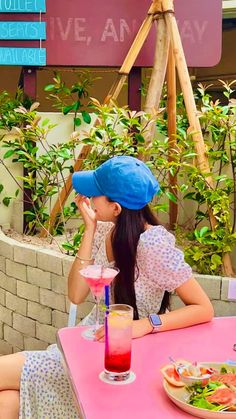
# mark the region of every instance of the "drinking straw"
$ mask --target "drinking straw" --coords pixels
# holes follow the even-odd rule
[[[107,349],[108,347],[108,318],[109,308],[109,285],[106,285],[105,288],[105,303],[106,307],[105,320],[105,343]]]
[[[109,285],[106,285],[105,288],[105,304],[107,309],[109,309]],[[108,313],[108,310],[106,310],[106,313]]]

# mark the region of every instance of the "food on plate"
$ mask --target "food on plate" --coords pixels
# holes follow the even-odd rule
[[[217,382],[210,381],[206,386],[197,386],[197,385],[187,388],[190,393],[190,397],[188,403],[196,407],[209,410],[216,411],[236,411],[236,390],[234,390],[221,383]]]
[[[211,377],[211,381],[215,381],[220,382],[229,386],[234,386],[236,390],[236,373],[228,372],[224,372],[222,373],[216,373]]]
[[[161,369],[161,372],[166,380],[167,381],[174,386],[178,387],[182,387],[186,384],[182,382],[178,373],[176,370],[175,366],[171,364],[168,364]]]
[[[206,385],[196,385],[187,387],[190,394],[190,397],[188,403],[196,407],[214,411],[236,411],[236,374],[233,369],[227,370],[226,366],[222,366],[219,370],[215,370],[211,377]]]
[[[195,384],[199,384],[206,385],[211,377],[214,373],[214,370],[210,368],[202,366],[201,364],[195,363],[194,364],[184,365],[182,367],[182,365],[176,368],[181,380],[187,385],[190,386]]]
[[[165,379],[171,384],[175,386],[180,387],[186,385],[186,384],[191,385],[199,383],[203,380],[206,385],[207,381],[213,373],[214,371],[210,368],[193,363],[183,360],[177,360],[172,363],[165,366],[161,369],[161,371]]]
[[[166,381],[176,387],[185,387],[185,390],[189,393],[189,397],[186,398],[186,403],[198,408],[219,412],[227,411],[228,412],[236,412],[236,369],[231,367],[230,365],[219,365],[213,364],[214,368],[204,364],[191,363],[187,361],[176,361],[171,364],[164,366],[161,371]],[[192,384],[186,384],[185,380],[191,378],[190,383],[194,377],[197,381]],[[208,378],[204,383],[203,379],[198,380],[207,376]],[[182,370],[182,374],[178,373]]]
[[[236,403],[236,392],[227,387],[220,386],[222,387],[217,388],[212,394],[206,397],[206,400],[211,403],[221,404],[228,405],[232,405]]]
[[[177,369],[182,369],[182,376],[189,377],[204,377],[210,375],[208,374],[213,374],[213,370],[212,369],[196,365],[191,364],[191,365],[184,367],[180,367]]]

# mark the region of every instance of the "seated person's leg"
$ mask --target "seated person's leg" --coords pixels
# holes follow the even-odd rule
[[[21,353],[17,353],[13,354],[0,357],[0,391],[3,390],[19,390],[20,386],[20,378],[23,365],[25,361],[25,356]]]
[[[25,359],[24,355],[20,353],[15,353],[17,354],[13,354],[0,357],[0,419],[19,419],[19,398],[20,378],[22,369]]]
[[[0,419],[18,419],[19,417],[19,391],[15,390],[6,390],[4,391],[0,391]]]
[[[4,401],[4,394],[6,390],[20,390],[19,395],[20,395],[18,407],[19,411],[17,418],[26,419],[37,419],[42,417],[46,414],[48,419],[63,418],[78,419],[79,416],[75,406],[72,394],[67,377],[66,377],[62,363],[61,355],[56,345],[51,345],[46,351],[27,351],[20,353],[0,357],[0,392]],[[10,416],[2,419],[16,419]],[[4,402],[7,403],[7,398]]]

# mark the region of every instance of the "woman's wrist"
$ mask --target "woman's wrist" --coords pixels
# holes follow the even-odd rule
[[[92,256],[92,244],[94,239],[95,231],[97,229],[91,228],[87,226],[85,229],[81,243],[76,255],[75,256],[75,261],[76,261],[82,265],[87,265],[92,264],[94,259]]]
[[[133,338],[138,338],[146,335],[152,332],[152,328],[148,318],[141,318],[143,319],[135,320],[133,322]]]
[[[152,333],[153,329],[153,328],[149,320],[149,318],[145,318],[141,320],[143,320],[143,322],[145,329],[146,333],[144,334],[148,334]]]
[[[92,234],[94,235],[96,230],[97,224],[95,223],[91,224],[85,224],[85,227],[84,234],[89,233],[87,234]]]
[[[81,256],[77,253],[75,256],[80,262],[82,265],[87,264],[89,265],[90,263],[91,265],[94,259],[91,257],[83,257]]]

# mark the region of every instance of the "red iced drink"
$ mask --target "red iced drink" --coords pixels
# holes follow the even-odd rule
[[[128,379],[131,365],[131,350],[132,334],[133,312],[132,307],[125,305],[117,304],[110,306],[107,318],[107,325],[105,341],[105,372],[108,379],[116,381],[120,381]]]
[[[110,354],[108,350],[105,356],[105,369],[108,371],[116,372],[118,373],[122,373],[130,370],[131,360],[131,349],[129,352],[121,354]]]

